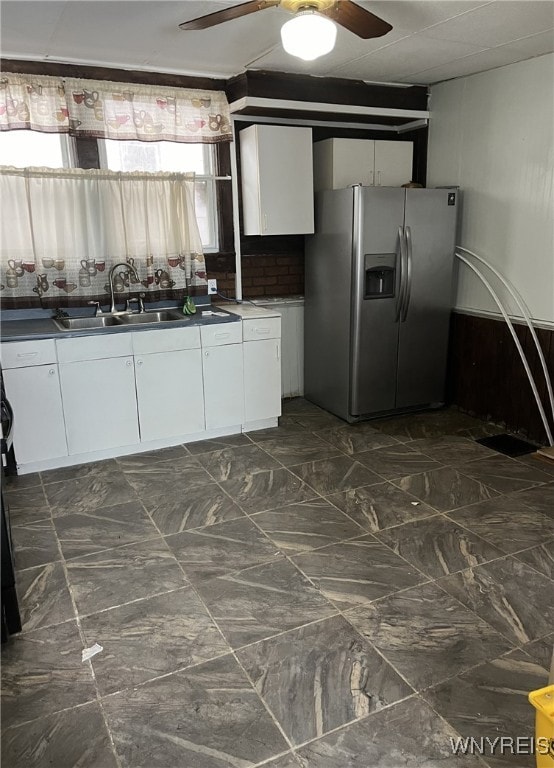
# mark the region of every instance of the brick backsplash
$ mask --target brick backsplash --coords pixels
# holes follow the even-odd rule
[[[304,253],[246,255],[242,257],[242,282],[244,298],[255,298],[265,296],[277,296],[281,297],[302,295],[304,291]],[[207,253],[206,257],[208,276],[214,276],[218,281],[218,290],[224,293],[234,296],[235,284],[234,257],[230,260],[219,257],[210,258]]]

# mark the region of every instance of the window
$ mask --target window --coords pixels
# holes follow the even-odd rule
[[[154,172],[195,172],[195,210],[204,252],[217,252],[219,247],[216,192],[216,166],[214,145],[161,142],[119,141],[98,139],[98,145],[101,168],[125,172],[139,171]],[[23,167],[35,166],[52,168],[69,167],[78,167],[75,140],[65,134],[51,134],[28,130],[0,131],[0,165]]]
[[[195,198],[196,216],[204,250],[209,252],[218,251],[218,237],[215,171],[216,165],[213,145],[188,143],[124,141],[98,139],[98,143],[101,167],[116,171],[127,172],[139,171],[154,172],[192,172],[196,173],[195,184]]]
[[[13,166],[20,168],[32,166],[55,168],[74,166],[74,140],[65,134],[51,134],[28,130],[15,130],[13,131],[1,131],[0,136],[0,165]]]

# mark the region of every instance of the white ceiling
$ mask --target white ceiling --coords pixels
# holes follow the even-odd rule
[[[391,23],[394,28],[385,37],[365,41],[339,26],[336,48],[332,53],[309,64],[286,54],[281,47],[279,29],[290,14],[279,8],[272,8],[202,31],[180,31],[178,23],[236,4],[225,0],[39,0],[7,0],[1,2],[1,53],[4,58],[33,59],[221,77],[229,77],[248,69],[263,69],[387,82],[429,84],[494,68],[554,51],[554,0],[376,0],[356,0],[359,4]]]

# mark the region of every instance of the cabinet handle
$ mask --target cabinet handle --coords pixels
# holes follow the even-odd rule
[[[381,186],[381,172],[380,169],[377,173],[378,183],[377,181],[377,186]]]
[[[268,227],[268,220],[267,215],[265,212],[263,215],[263,231],[266,232]]]
[[[374,186],[374,172],[372,169],[370,172],[370,186]]]
[[[266,335],[270,333],[270,328],[257,328],[259,327],[255,328],[255,331],[257,334]]]
[[[18,353],[17,354],[17,358],[20,359],[30,359],[38,356],[38,352],[34,351],[36,352]]]
[[[204,351],[206,352],[204,353],[207,358],[209,356],[209,352],[208,351]]]
[[[127,360],[126,362],[126,366],[128,367],[132,367],[132,360]],[[137,364],[140,365],[142,364],[142,361],[137,361]]]
[[[214,338],[219,339],[229,338],[230,334],[229,332],[219,332],[221,333],[216,333],[214,334]]]
[[[280,346],[278,343],[276,346],[276,357],[279,361],[280,357]]]
[[[49,371],[49,375],[51,376],[55,375],[56,372],[55,369],[50,369]]]

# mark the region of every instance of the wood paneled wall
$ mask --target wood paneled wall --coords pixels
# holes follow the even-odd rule
[[[454,312],[452,316],[448,381],[448,397],[450,403],[473,415],[504,425],[508,431],[520,433],[536,443],[546,444],[546,436],[534,397],[521,360],[507,325],[499,320]],[[546,385],[536,350],[527,326],[518,324],[514,326],[530,365],[547,415],[549,411]],[[554,380],[554,330],[537,329],[537,335],[545,356],[551,376]]]

